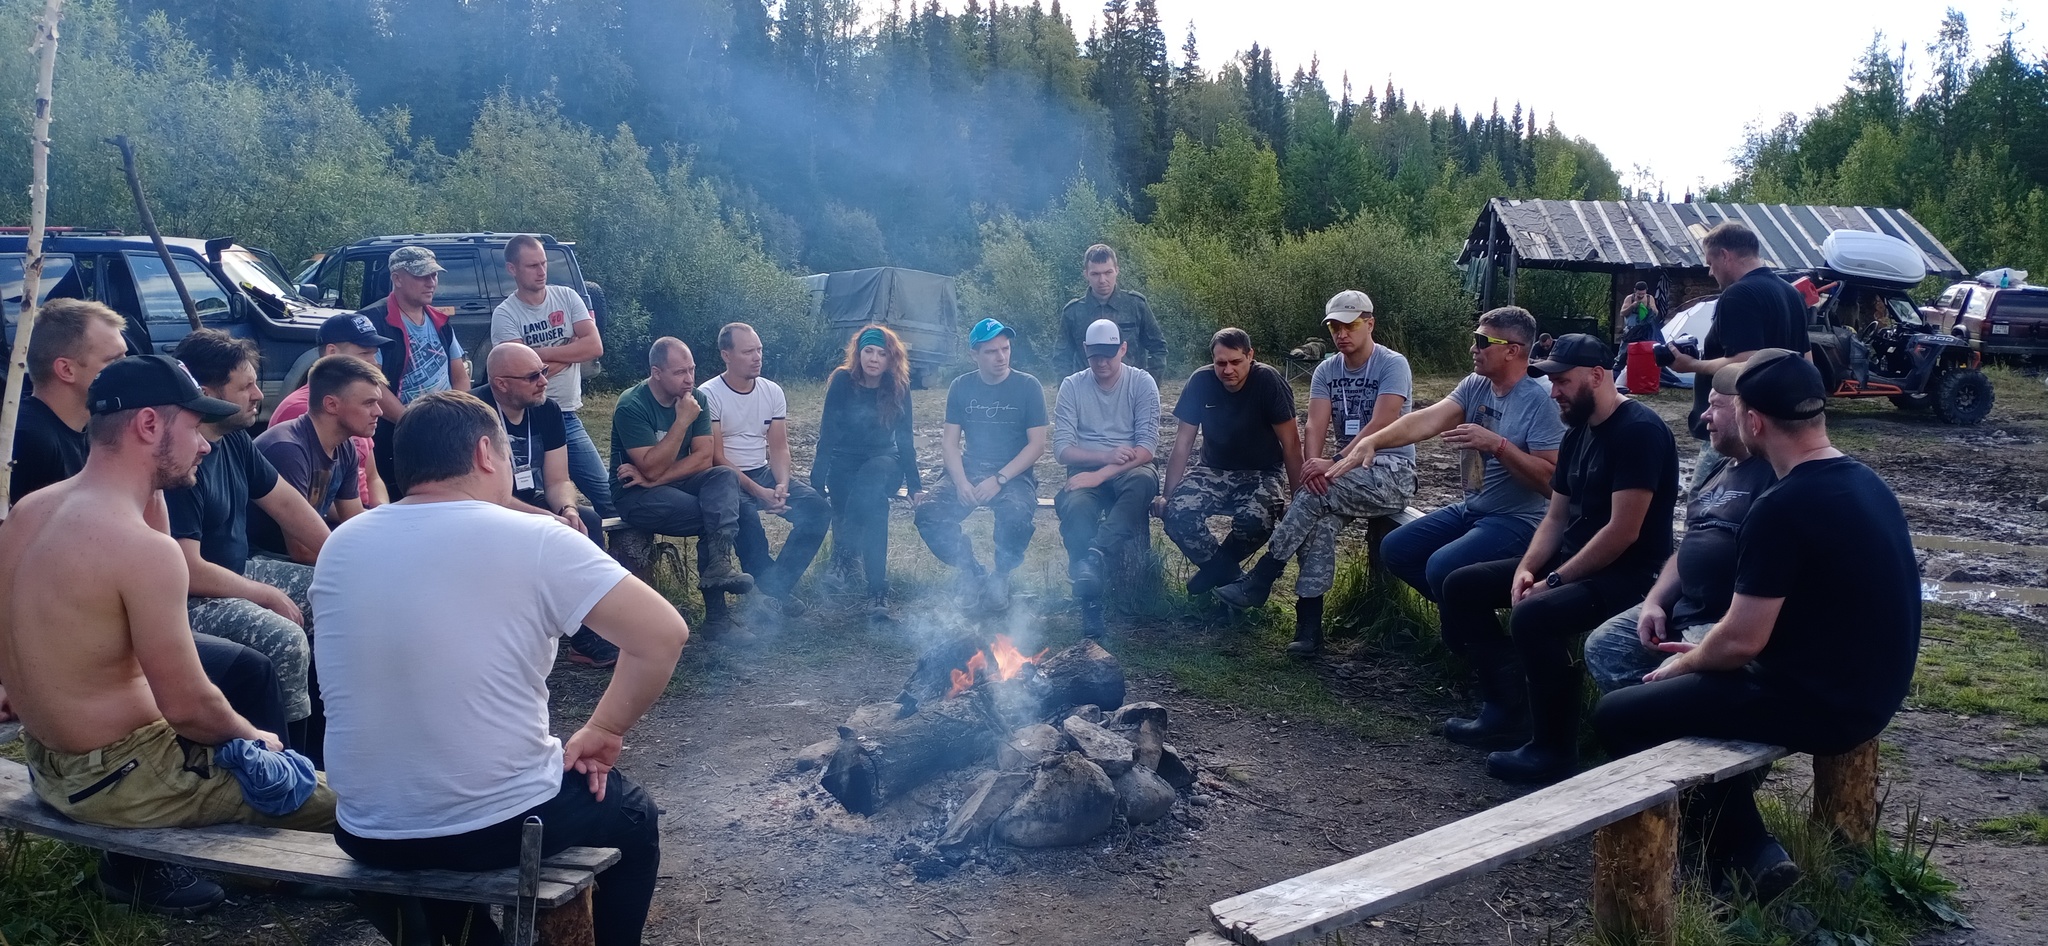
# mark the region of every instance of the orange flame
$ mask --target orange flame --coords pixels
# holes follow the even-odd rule
[[[1028,664],[1037,664],[1050,649],[1043,649],[1035,655],[1027,656],[1021,653],[1008,636],[998,634],[987,651],[977,651],[968,661],[964,669],[950,670],[951,687],[947,695],[948,699],[958,696],[979,682],[990,677],[987,658],[989,653],[993,653],[996,665],[993,679],[1006,680],[1013,678]]]

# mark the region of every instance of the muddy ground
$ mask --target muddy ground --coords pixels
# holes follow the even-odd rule
[[[893,557],[904,580],[897,596],[905,627],[872,632],[851,612],[822,599],[786,632],[750,641],[701,634],[669,694],[632,734],[622,766],[664,806],[665,861],[648,942],[703,944],[1178,944],[1203,927],[1206,904],[1453,821],[1519,794],[1482,774],[1480,756],[1427,734],[1431,723],[1468,705],[1445,683],[1331,654],[1316,669],[1327,692],[1371,722],[1341,727],[1256,708],[1269,702],[1201,697],[1170,673],[1134,671],[1129,696],[1172,708],[1170,739],[1226,785],[1184,796],[1167,821],[1059,851],[990,850],[951,871],[898,859],[935,835],[963,794],[964,777],[940,781],[871,819],[846,814],[789,763],[795,751],[825,736],[859,704],[892,698],[915,660],[914,634],[944,623],[933,566],[899,510]],[[1839,441],[1895,485],[1915,531],[1930,536],[1923,577],[1960,584],[1963,604],[2039,618],[2044,609],[1984,588],[2043,590],[2045,560],[2034,546],[2048,530],[2048,515],[2034,506],[2048,491],[2048,391],[2037,377],[1999,376],[2000,405],[1983,427],[1959,430],[1879,401],[1836,405],[1831,422]],[[1946,824],[1935,857],[1959,882],[1977,929],[1927,933],[1924,943],[2029,944],[2048,942],[2048,913],[2039,906],[2048,850],[1989,840],[1967,828],[1982,818],[2048,806],[2048,773],[1988,774],[1961,764],[2030,754],[2048,758],[2048,730],[1909,710],[1886,737],[1887,818],[1895,829],[1909,804]],[[1491,943],[1556,941],[1585,928],[1591,855],[1583,839],[1475,879],[1343,934],[1345,943]],[[172,929],[177,943],[369,943],[376,939],[345,907],[240,894],[235,907]],[[1186,613],[1113,625],[1110,649],[1219,651],[1227,658],[1270,645],[1227,623]],[[1015,613],[1001,625],[1058,646],[1076,635],[1055,570],[1057,532],[1045,512]],[[590,709],[607,677],[563,663],[553,676],[556,729],[566,735]],[[1430,443],[1421,448],[1422,508],[1450,500],[1456,487],[1452,455]],[[815,439],[815,389],[791,389],[799,454]],[[919,396],[928,468],[935,464],[940,391]],[[1647,400],[1668,418],[1682,419],[1691,392],[1673,390]],[[1790,762],[1775,779],[1790,794],[1802,783],[1804,764]],[[1441,396],[1456,379],[1424,378],[1418,396]],[[2025,624],[2034,642],[2048,641],[2038,624]],[[1688,468],[1695,447],[1681,435]],[[1045,496],[1060,479],[1041,476]]]

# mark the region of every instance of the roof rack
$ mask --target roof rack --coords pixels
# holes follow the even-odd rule
[[[384,235],[358,240],[354,245],[378,244],[382,243],[401,244],[430,241],[437,242],[463,242],[486,243],[509,240],[521,234],[517,232],[483,232],[419,233]],[[551,234],[538,233],[533,235],[544,244],[558,242]]]
[[[117,229],[103,229],[62,226],[47,226],[44,231],[49,234],[55,234],[67,236],[110,236],[117,237],[127,235]],[[26,226],[0,226],[0,234],[29,234],[30,228]]]

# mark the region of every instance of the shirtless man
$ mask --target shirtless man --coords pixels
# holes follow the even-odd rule
[[[334,825],[334,796],[323,784],[297,812],[281,818],[262,815],[245,803],[235,778],[211,771],[211,748],[241,737],[278,750],[281,740],[238,714],[203,673],[185,614],[186,572],[183,553],[169,534],[158,490],[190,486],[209,446],[199,426],[236,413],[236,405],[204,396],[188,372],[166,355],[125,358],[107,367],[89,389],[91,453],[82,473],[27,497],[0,529],[0,677],[7,681],[10,708],[22,718],[27,761],[37,796],[62,813],[80,822],[115,827],[174,827],[236,822],[325,831]],[[50,594],[47,589],[90,589],[90,594]],[[201,747],[188,756],[180,737]]]

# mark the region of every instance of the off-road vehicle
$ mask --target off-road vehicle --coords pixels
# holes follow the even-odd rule
[[[1994,390],[1980,368],[1982,355],[1957,336],[1938,330],[1924,321],[1906,290],[1925,278],[1924,256],[1907,242],[1872,232],[1837,230],[1822,243],[1825,266],[1814,273],[1818,302],[1810,308],[1809,335],[1813,358],[1834,398],[1887,397],[1901,409],[1932,409],[1947,424],[1972,425],[1981,422],[1993,406]]]

